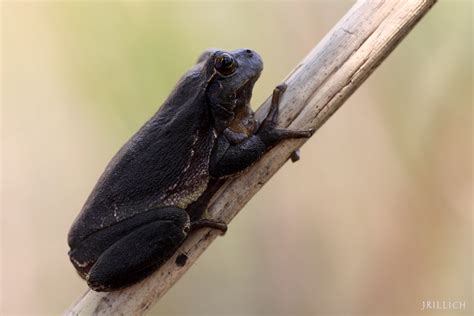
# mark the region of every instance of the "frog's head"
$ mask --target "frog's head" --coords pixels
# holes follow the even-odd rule
[[[240,49],[227,52],[219,50],[210,51],[202,55],[200,60],[206,60],[207,71],[212,71],[212,75],[209,78],[207,86],[206,94],[217,129],[222,130],[229,126],[238,117],[251,111],[249,106],[253,88],[263,68],[263,63],[261,57],[254,51],[247,49]]]

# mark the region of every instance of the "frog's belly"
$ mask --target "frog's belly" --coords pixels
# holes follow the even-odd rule
[[[187,162],[177,178],[175,183],[165,190],[161,198],[166,206],[176,206],[184,209],[190,204],[199,198],[207,188],[210,176],[209,171],[210,158],[215,138],[214,133],[209,133],[206,135],[194,135],[194,139],[187,158]]]
[[[196,201],[200,197],[207,187],[207,183],[203,183],[198,186],[191,189],[185,190],[182,191],[169,196],[165,199],[164,204],[167,206],[175,206],[184,209],[186,209],[188,205]]]
[[[196,201],[203,193],[206,189],[208,184],[209,179],[208,172],[203,170],[203,171],[190,177],[184,177],[167,190],[166,195],[162,196],[162,200],[165,206],[174,206],[185,209],[188,205]]]

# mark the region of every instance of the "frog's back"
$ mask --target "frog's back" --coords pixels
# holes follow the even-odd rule
[[[162,107],[120,150],[113,158],[100,178],[71,229],[69,235],[69,245],[72,246],[92,233],[138,214],[154,208],[171,205],[184,208],[196,199],[206,188],[209,178],[209,160],[215,136],[210,125],[209,111],[205,103],[205,99],[198,90],[199,74],[191,71],[178,85]]]

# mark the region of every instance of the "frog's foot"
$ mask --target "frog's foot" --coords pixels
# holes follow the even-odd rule
[[[215,220],[209,219],[199,219],[192,222],[191,223],[190,230],[191,232],[202,228],[210,228],[215,229],[220,231],[223,236],[226,232],[228,228],[226,223],[222,221]]]
[[[257,133],[260,138],[265,142],[267,146],[272,146],[282,140],[287,139],[303,138],[307,138],[313,135],[315,129],[303,130],[291,130],[277,127],[279,111],[280,98],[286,89],[286,84],[280,84],[275,88],[273,92],[271,104],[270,109],[266,117],[262,123]]]

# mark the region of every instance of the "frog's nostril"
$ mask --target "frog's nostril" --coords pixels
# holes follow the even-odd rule
[[[248,49],[245,51],[249,57],[252,57],[253,56],[253,52],[250,50]]]

